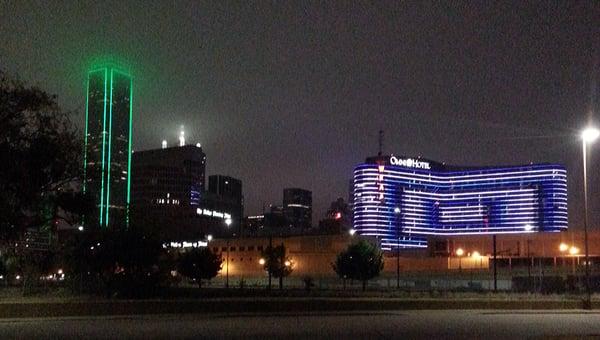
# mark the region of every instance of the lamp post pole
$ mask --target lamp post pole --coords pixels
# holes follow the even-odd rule
[[[226,282],[225,284],[226,288],[229,288],[229,253],[230,249],[229,244],[229,238],[226,243],[227,249],[226,266]]]
[[[591,309],[591,302],[590,279],[589,254],[588,243],[588,234],[587,230],[588,226],[588,214],[587,175],[587,142],[585,138],[584,138],[582,143],[583,147],[583,167],[584,189],[584,237],[585,259],[585,280],[586,294],[585,309]]]
[[[400,207],[397,207],[393,209],[396,216],[397,232],[397,246],[396,250],[397,262],[396,268],[397,276],[397,289],[401,288],[400,287],[400,246],[401,224],[401,211]]]
[[[494,260],[493,269],[494,288],[494,292],[497,292],[497,255],[496,238],[496,234],[494,234],[493,237],[493,262]]]
[[[588,143],[591,143],[600,136],[600,130],[592,127],[588,127],[582,132],[581,136],[582,140],[583,162],[584,197],[584,238],[585,260],[585,280],[586,292],[585,309],[591,309],[591,298],[590,275],[589,253],[588,242],[588,205],[587,182],[587,153]]]
[[[401,288],[400,287],[400,236],[398,235],[397,254],[397,269],[396,267],[397,275],[397,289]]]

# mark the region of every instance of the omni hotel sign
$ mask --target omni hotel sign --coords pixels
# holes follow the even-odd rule
[[[393,165],[408,167],[420,169],[431,169],[430,164],[429,162],[425,162],[417,160],[418,159],[408,158],[398,158],[392,155],[389,160],[390,164]]]

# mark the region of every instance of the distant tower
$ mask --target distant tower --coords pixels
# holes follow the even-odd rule
[[[131,147],[132,125],[132,76],[127,72],[112,65],[106,65],[91,69],[88,73],[86,111],[84,165],[84,179],[83,190],[94,196],[96,203],[96,211],[90,216],[86,216],[86,223],[104,228],[111,227],[126,227],[128,223],[128,215],[130,196]]]

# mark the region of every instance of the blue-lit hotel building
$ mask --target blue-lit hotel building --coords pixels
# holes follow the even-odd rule
[[[534,164],[519,166],[479,167],[465,167],[451,166],[420,158],[393,156],[373,156],[355,168],[353,182],[353,228],[359,235],[376,237],[385,251],[394,248],[426,248],[428,237],[441,236],[511,234],[545,232],[560,232],[568,227],[567,205],[567,175],[564,166],[553,164]]]

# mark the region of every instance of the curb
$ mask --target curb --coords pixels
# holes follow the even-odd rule
[[[330,311],[367,311],[400,310],[464,310],[468,309],[487,310],[573,310],[582,309],[583,303],[577,300],[507,301],[481,300],[416,300],[380,299],[292,299],[224,299],[171,301],[167,300],[139,300],[39,303],[0,303],[0,318],[53,317],[88,316],[131,315],[174,314],[253,313],[309,312]],[[600,303],[594,303],[596,308],[600,307]]]

